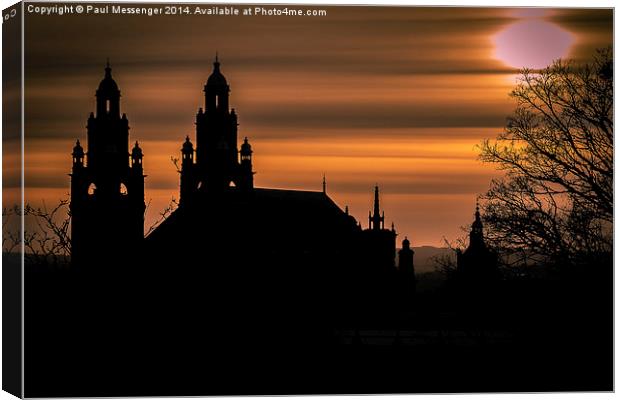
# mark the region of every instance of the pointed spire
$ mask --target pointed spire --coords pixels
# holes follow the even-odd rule
[[[348,205],[345,205],[345,214],[348,215],[349,215],[349,210]]]
[[[219,55],[217,49],[216,52],[214,64],[214,69],[217,71],[219,71],[220,64],[219,59]]]
[[[323,194],[324,193],[326,193],[326,179],[325,174],[323,174],[322,187]]]
[[[380,212],[379,195],[379,189],[378,185],[375,186],[374,199],[374,215],[378,217]]]
[[[109,57],[106,58],[105,76],[107,78],[111,78],[111,69],[110,64]]]

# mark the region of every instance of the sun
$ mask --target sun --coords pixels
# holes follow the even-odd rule
[[[518,68],[540,69],[550,65],[555,59],[566,57],[575,39],[574,35],[555,24],[541,19],[527,19],[511,24],[494,36],[495,53],[494,57],[511,67]]]

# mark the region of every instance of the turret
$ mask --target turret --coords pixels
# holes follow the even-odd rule
[[[182,168],[184,168],[194,163],[194,150],[192,142],[190,140],[189,136],[186,136],[186,140],[183,144],[181,151],[182,155]]]
[[[410,246],[410,242],[406,236],[402,243],[401,251],[399,249],[399,270],[403,273],[413,276],[414,274],[414,269],[413,260],[414,252]]]
[[[212,74],[210,75],[204,88],[205,98],[205,106],[207,113],[222,112],[228,112],[229,102],[229,95],[230,89],[226,79],[220,70],[220,62],[217,53],[213,64],[214,68]]]
[[[97,118],[120,118],[120,91],[116,83],[112,77],[112,70],[108,61],[106,64],[104,79],[100,83],[96,93],[97,102],[96,115]]]
[[[84,152],[83,148],[82,148],[79,140],[77,140],[72,152],[73,162],[73,169],[74,171],[80,169],[84,167]]]
[[[241,165],[247,167],[251,169],[252,159],[252,154],[253,152],[251,146],[248,141],[248,137],[245,137],[240,149],[240,157]]]
[[[194,160],[194,150],[192,142],[190,140],[189,136],[186,136],[185,142],[183,144],[181,150],[181,168],[180,175],[181,173],[180,182],[180,205],[185,205],[191,197],[193,191],[197,190],[196,174]]]
[[[400,276],[399,278],[401,282],[404,293],[403,301],[407,303],[411,300],[411,295],[415,294],[415,288],[416,284],[414,264],[414,252],[410,246],[410,242],[406,236],[402,243],[401,249],[398,253],[399,262],[398,271]]]
[[[134,173],[138,173],[142,174],[143,168],[142,162],[143,160],[143,154],[141,149],[139,146],[138,142],[136,141],[133,149],[131,155],[132,165],[132,169]]]

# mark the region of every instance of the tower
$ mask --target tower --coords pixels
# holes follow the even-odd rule
[[[405,299],[408,299],[411,294],[415,293],[415,288],[416,284],[414,264],[414,252],[410,246],[410,242],[406,236],[402,242],[402,246],[398,253],[399,259],[399,278],[405,295]]]
[[[248,137],[245,137],[240,149],[240,164],[239,183],[239,187],[249,189],[253,188],[252,156],[253,151],[251,146],[248,141]]]
[[[82,266],[98,263],[117,263],[131,255],[142,242],[144,233],[144,191],[143,154],[137,141],[130,155],[129,150],[129,126],[127,116],[120,113],[120,91],[112,75],[112,69],[107,62],[104,76],[96,92],[96,113],[90,113],[87,124],[87,149],[86,156],[78,139],[72,153],[73,165],[71,176],[72,264]]]
[[[369,228],[363,231],[363,239],[365,250],[367,254],[367,260],[370,264],[380,268],[394,269],[395,265],[395,254],[396,232],[392,223],[391,229],[385,229],[385,213],[380,211],[379,187],[375,185],[374,192],[373,212],[369,212]]]
[[[402,273],[407,275],[414,276],[414,267],[413,260],[414,252],[410,246],[410,242],[406,236],[402,242],[402,246],[398,253],[399,255],[399,269]]]
[[[379,231],[384,229],[384,224],[385,218],[384,213],[380,216],[379,197],[379,189],[376,184],[374,194],[374,206],[372,215],[369,210],[369,229],[375,231]]]
[[[186,204],[195,192],[220,193],[227,190],[232,186],[242,190],[249,190],[253,189],[252,149],[246,136],[239,151],[237,144],[238,126],[236,110],[229,108],[229,98],[230,88],[226,79],[220,69],[219,59],[216,54],[213,70],[204,87],[205,108],[199,108],[196,118],[196,142],[195,157],[188,157],[193,154],[193,147],[187,138],[182,150],[181,191],[182,204]]]
[[[497,266],[497,255],[486,246],[483,234],[483,225],[478,204],[475,209],[474,220],[471,226],[469,238],[469,245],[465,251],[457,250],[457,276],[460,280],[464,280],[476,284],[487,282],[498,278],[499,274]]]
[[[195,176],[194,151],[193,145],[188,135],[186,139],[182,146],[181,151],[182,156],[181,159],[181,168],[180,175],[181,173],[180,192],[180,205],[190,201],[192,194],[197,187]]]

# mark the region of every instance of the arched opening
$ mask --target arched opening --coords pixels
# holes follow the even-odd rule
[[[110,111],[110,100],[108,100],[110,99],[106,100],[105,108],[107,113],[111,112]]]
[[[96,194],[96,189],[97,191],[96,185],[93,183],[91,183],[88,188],[88,195],[92,195]]]
[[[123,195],[127,195],[128,192],[127,189],[126,185],[123,183],[121,183],[120,188],[120,194]]]
[[[202,181],[198,183],[197,188],[197,189],[201,189],[203,185]]]
[[[219,107],[219,95],[216,95],[215,98],[215,104],[217,110]]]
[[[236,187],[236,185],[234,181],[232,181],[229,183],[229,187]]]

